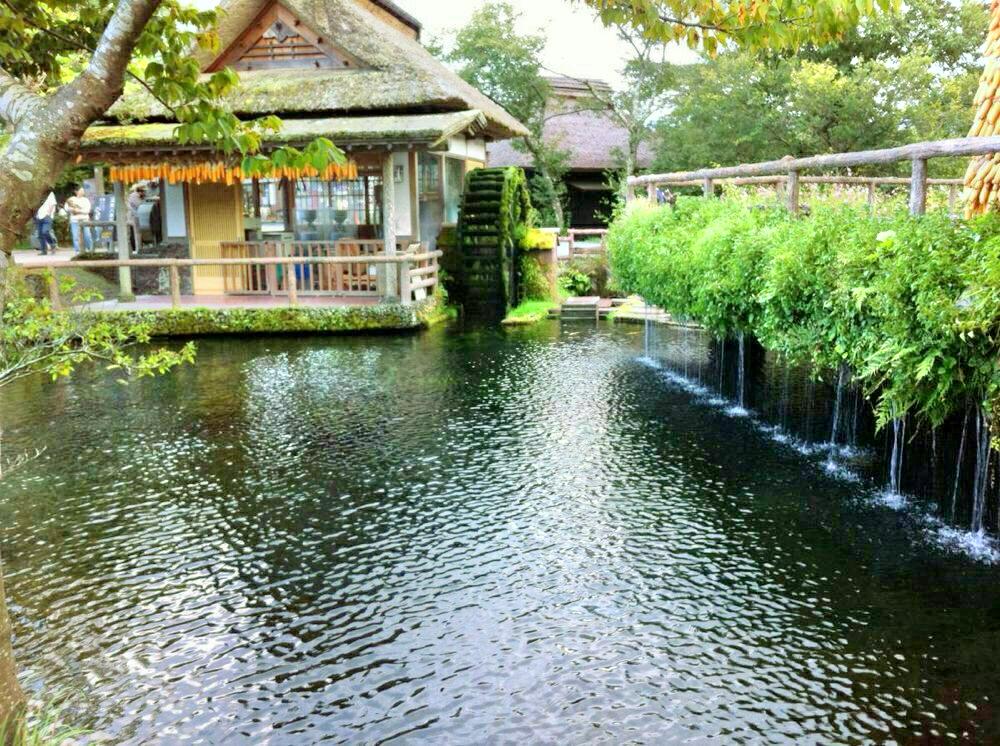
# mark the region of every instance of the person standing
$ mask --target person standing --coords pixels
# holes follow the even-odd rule
[[[87,253],[93,251],[93,239],[90,226],[84,224],[91,220],[92,206],[91,201],[87,198],[85,190],[81,187],[76,191],[75,195],[66,201],[65,207],[69,215],[71,233],[75,253],[79,254],[82,246]]]
[[[39,245],[39,251],[41,255],[46,255],[50,246],[55,254],[57,243],[53,231],[54,218],[57,210],[57,201],[54,193],[50,192],[43,204],[36,213],[35,220],[36,229]]]
[[[128,222],[132,235],[135,252],[139,252],[142,247],[142,241],[141,224],[139,216],[139,209],[144,202],[146,196],[145,187],[142,183],[133,187],[127,199],[127,211]]]

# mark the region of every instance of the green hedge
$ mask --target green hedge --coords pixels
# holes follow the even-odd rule
[[[614,222],[607,240],[612,267],[618,284],[679,317],[696,320],[721,337],[747,332],[792,362],[811,365],[815,371],[834,370],[845,363],[872,396],[881,425],[910,411],[925,416],[933,425],[971,404],[988,406],[997,401],[1000,382],[997,366],[1000,344],[1000,219],[990,216],[967,223],[936,212],[916,219],[905,213],[874,217],[862,206],[816,204],[810,217],[796,218],[777,207],[759,208],[736,199],[681,198],[674,209],[637,205]]]
[[[411,306],[396,304],[382,304],[365,306],[274,308],[229,309],[187,308],[172,310],[106,312],[106,316],[119,319],[123,322],[148,324],[154,337],[179,337],[224,334],[339,333],[374,331],[407,330],[430,326],[448,317],[449,312],[437,297]]]

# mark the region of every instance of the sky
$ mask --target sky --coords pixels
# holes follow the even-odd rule
[[[603,80],[616,86],[621,80],[620,72],[628,55],[628,46],[616,38],[615,33],[603,26],[590,9],[581,2],[570,0],[507,0],[522,14],[520,31],[524,33],[536,33],[542,30],[548,38],[543,63],[552,73]],[[475,10],[485,4],[488,0],[395,0],[396,4],[422,23],[424,41],[444,36],[465,24]],[[676,62],[692,62],[692,53],[678,47],[669,57]],[[211,7],[217,4],[216,0],[195,0],[195,4],[204,7]]]

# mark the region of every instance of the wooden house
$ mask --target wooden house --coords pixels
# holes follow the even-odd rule
[[[487,141],[523,135],[523,125],[433,57],[420,43],[421,24],[387,0],[231,0],[223,2],[219,54],[195,53],[205,74],[229,66],[238,72],[242,85],[223,103],[241,119],[278,115],[284,126],[266,145],[304,145],[319,136],[329,138],[347,154],[349,162],[321,174],[298,171],[249,180],[215,153],[177,143],[171,113],[145,92],[128,92],[110,111],[107,119],[87,130],[83,146],[85,161],[110,167],[107,179],[115,184],[120,208],[129,186],[141,179],[159,182],[163,242],[187,244],[191,259],[256,256],[292,251],[299,255],[392,255],[418,242],[432,250],[441,225],[456,222],[466,171],[485,165]],[[275,291],[275,283],[242,267],[236,274],[223,267],[197,267],[193,282],[194,294]],[[354,277],[344,287],[339,283],[317,288],[317,292],[375,293],[375,288]]]
[[[612,196],[607,174],[621,168],[628,143],[628,134],[594,98],[590,86],[610,94],[610,88],[601,81],[583,81],[562,77],[547,78],[550,88],[543,137],[548,144],[568,153],[568,171],[564,179],[567,187],[567,227],[585,229],[606,227]],[[533,163],[530,155],[516,148],[511,140],[488,144],[488,165],[493,166],[519,166],[531,173]],[[644,170],[652,166],[653,154],[648,144],[643,143],[638,150],[637,168]]]

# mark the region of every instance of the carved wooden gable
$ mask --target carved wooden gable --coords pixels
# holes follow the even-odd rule
[[[209,73],[229,66],[238,71],[297,68],[312,69],[345,69],[366,68],[363,63],[332,44],[321,35],[314,32],[291,12],[279,4],[275,3],[267,7],[232,45],[208,68]]]

